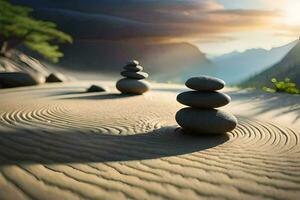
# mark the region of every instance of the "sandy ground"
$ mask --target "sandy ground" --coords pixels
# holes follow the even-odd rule
[[[174,114],[183,106],[176,102],[176,95],[186,89],[182,86],[154,84],[151,91],[141,96],[132,96],[120,95],[114,89],[112,82],[98,83],[110,87],[110,92],[100,93],[85,93],[86,88],[91,84],[87,82],[79,82],[64,84],[50,84],[42,86],[0,90],[0,199],[111,199],[273,199],[300,199],[300,146],[299,142],[300,114],[300,97],[291,95],[265,94],[253,91],[241,91],[230,88],[225,90],[232,98],[232,103],[223,109],[231,111],[238,117],[239,125],[235,130],[222,137],[201,137],[184,135],[175,123]]]

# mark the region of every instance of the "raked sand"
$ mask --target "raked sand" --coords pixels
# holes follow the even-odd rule
[[[112,91],[103,93],[84,93],[90,83],[84,82],[64,84],[50,84],[42,86],[0,90],[0,200],[39,199],[43,200],[50,199],[56,200],[69,199],[226,199],[300,199],[300,146],[299,142],[300,112],[300,96],[268,94],[230,89],[225,90],[232,98],[232,103],[224,108],[237,116],[239,124],[235,130],[222,137],[201,137],[184,135],[175,123],[174,115],[183,106],[176,102],[176,95],[186,88],[174,85],[154,84],[151,91],[141,96],[120,95],[113,88],[113,82],[102,82]]]

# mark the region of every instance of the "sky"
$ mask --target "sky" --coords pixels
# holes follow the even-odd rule
[[[258,17],[253,16],[257,23],[252,26],[250,20],[244,22],[248,27],[241,31],[238,30],[234,31],[229,31],[221,33],[216,33],[220,36],[228,36],[228,40],[224,40],[207,42],[201,40],[194,42],[202,51],[208,54],[216,55],[226,53],[233,51],[243,51],[250,48],[263,48],[268,49],[286,44],[299,38],[300,34],[300,0],[218,0],[209,2],[219,4],[221,9],[229,11],[238,10],[247,10],[251,12],[260,11],[263,13],[266,20],[260,23]]]
[[[22,3],[33,7],[49,19],[55,21],[71,33],[74,38],[96,40],[119,41],[140,42],[157,43],[189,42],[196,45],[203,52],[210,55],[218,55],[234,51],[242,51],[252,48],[263,48],[268,49],[286,44],[299,38],[300,34],[300,0],[83,0],[11,0],[18,3]]]

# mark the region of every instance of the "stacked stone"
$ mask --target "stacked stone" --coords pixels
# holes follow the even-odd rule
[[[149,90],[150,86],[148,82],[143,80],[147,78],[148,74],[144,72],[142,72],[143,68],[144,67],[140,66],[138,61],[134,60],[128,62],[126,66],[123,69],[125,70],[121,72],[121,75],[125,77],[117,82],[116,86],[119,91],[126,94],[142,94]]]
[[[189,79],[185,84],[186,86],[195,91],[189,91],[181,93],[177,97],[178,102],[189,107],[184,108],[180,110],[176,113],[176,120],[178,124],[182,127],[185,132],[198,134],[202,135],[209,134],[223,134],[234,129],[237,124],[237,119],[231,114],[227,112],[215,109],[216,108],[224,106],[228,104],[231,100],[230,96],[223,93],[216,91],[221,89],[225,86],[225,82],[222,80],[217,78],[206,76],[202,76],[200,77],[194,77]]]

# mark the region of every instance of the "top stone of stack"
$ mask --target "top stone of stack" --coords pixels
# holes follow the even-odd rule
[[[123,67],[124,71],[121,72],[121,75],[128,78],[133,79],[144,79],[148,77],[148,74],[144,72],[142,72],[143,68],[144,67],[140,66],[138,61],[134,60],[129,62],[128,62],[126,66]]]
[[[189,79],[185,84],[188,88],[199,91],[213,91],[220,90],[225,87],[225,82],[222,80],[214,77],[206,76],[202,76],[200,77],[194,77]]]
[[[131,60],[133,61],[129,61],[123,69],[127,70],[125,71],[135,72],[139,72],[143,70],[143,67],[138,64],[140,63],[136,60]]]

